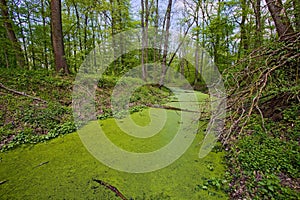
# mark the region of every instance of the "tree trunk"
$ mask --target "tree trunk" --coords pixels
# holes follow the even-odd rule
[[[195,68],[194,81],[193,85],[195,86],[197,84],[199,75],[198,76],[199,68],[199,57],[200,45],[199,47],[200,41],[200,33],[199,16],[199,3],[197,3],[196,6],[196,10],[195,14],[194,19],[196,26],[196,42],[195,59]]]
[[[155,36],[156,38],[158,34],[159,20],[159,9],[158,11],[159,2],[160,1],[156,0],[155,5],[154,14],[155,12],[154,18],[153,16],[154,22],[154,28],[155,32]],[[158,49],[154,49],[153,62],[157,62],[155,61],[159,60],[159,56],[160,58],[159,53],[160,51]],[[156,42],[158,43],[158,41],[153,41]],[[152,46],[156,46],[155,44]]]
[[[44,39],[43,40],[43,61],[45,65],[45,68],[48,69],[48,64],[47,47],[47,32],[46,21],[45,4],[45,0],[41,0],[41,5],[42,9],[41,11],[42,17],[43,31],[43,35]]]
[[[114,0],[109,0],[110,6],[111,22],[111,35],[112,39],[113,53],[114,57],[113,64],[112,75],[113,73],[113,76],[117,69],[117,51],[116,42],[114,38],[114,37],[117,32],[117,23],[116,25],[117,20],[116,13],[115,4]]]
[[[29,32],[29,37],[31,41],[35,40],[33,38],[33,33],[32,29],[31,20],[30,12],[28,12],[27,15],[27,21]],[[28,49],[31,50],[31,55],[32,65],[32,69],[36,70],[35,54],[35,49],[32,41],[31,46],[32,47]],[[27,8],[29,10],[30,10],[29,5],[28,6],[26,2]],[[31,70],[30,64],[29,67]]]
[[[25,62],[22,50],[19,42],[17,38],[16,37],[11,21],[9,17],[9,14],[6,0],[0,0],[0,6],[1,12],[4,22],[4,26],[6,30],[7,36],[11,43],[15,54],[18,65],[23,68],[25,67]]]
[[[87,45],[87,38],[88,24],[88,12],[87,10],[84,14],[84,55],[88,54],[87,53],[88,48]]]
[[[51,21],[52,41],[54,56],[56,68],[56,72],[58,73],[62,70],[64,74],[69,74],[69,70],[66,62],[65,55],[64,47],[62,30],[61,11],[61,1],[59,0],[51,0]]]
[[[22,36],[21,37],[23,48],[23,50],[25,58],[25,64],[28,68],[29,66],[29,56],[27,52],[27,47],[28,45],[25,37],[26,35],[22,26],[20,28],[21,34]],[[19,12],[19,9],[16,10],[17,16],[19,22],[20,24],[22,20]]]
[[[246,0],[241,0],[242,17],[240,25],[240,42],[238,54],[238,59],[243,56],[243,53],[248,50],[247,32],[246,31],[246,20],[248,12],[246,11],[247,7],[247,3]]]
[[[141,0],[141,8],[142,6],[141,19],[142,37],[142,48],[141,53],[142,53],[141,57],[142,73],[142,78],[145,82],[147,79],[147,66],[144,64],[147,63],[148,55],[148,27],[149,11],[148,0]]]
[[[159,83],[160,87],[163,86],[167,70],[167,60],[168,50],[169,36],[170,22],[171,16],[172,0],[169,0],[167,9],[166,13],[165,17],[166,15],[165,21],[166,19],[166,28],[165,32],[164,45],[162,61],[162,71],[161,78]]]
[[[279,38],[283,39],[285,36],[286,35],[294,32],[294,31],[290,23],[290,21],[288,17],[284,8],[281,0],[266,0],[266,1],[269,11],[270,12],[276,27],[276,30],[279,36]]]
[[[256,23],[255,28],[255,48],[259,47],[261,44],[262,38],[263,40],[262,36],[262,32],[261,15],[261,0],[255,0],[252,4],[253,9],[255,14],[255,25]]]

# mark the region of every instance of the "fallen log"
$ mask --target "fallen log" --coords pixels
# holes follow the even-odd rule
[[[24,92],[20,92],[9,88],[5,86],[1,83],[0,84],[0,88],[2,88],[6,90],[15,94],[25,96],[38,101],[45,103],[46,103],[48,102],[44,100],[33,96],[29,95]]]
[[[105,186],[106,188],[112,191],[119,197],[123,200],[127,200],[127,198],[115,187],[110,184],[98,179],[94,179],[92,180],[100,184],[101,185]]]
[[[156,105],[151,104],[147,104],[148,107],[157,108],[165,109],[170,110],[181,111],[186,112],[201,113],[206,113],[204,112],[196,111],[187,109],[183,109],[175,107],[164,105],[158,105],[154,104]]]

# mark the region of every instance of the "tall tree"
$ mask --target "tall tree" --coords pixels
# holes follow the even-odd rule
[[[280,38],[284,38],[285,35],[289,34],[294,32],[293,28],[290,23],[290,21],[288,17],[284,8],[281,0],[266,0],[267,5],[272,17],[276,27],[276,30]]]
[[[19,42],[14,31],[12,23],[10,18],[7,4],[6,0],[0,0],[0,6],[1,12],[4,22],[4,26],[6,30],[7,36],[11,43],[15,54],[18,65],[23,68],[25,67],[25,62],[23,54],[20,43]]]
[[[257,47],[261,45],[262,37],[262,31],[261,14],[261,0],[253,0],[255,1],[251,1],[255,16],[255,47]]]
[[[172,0],[169,0],[168,3],[167,9],[166,11],[165,20],[164,20],[166,25],[165,26],[164,44],[163,50],[162,61],[162,71],[161,78],[159,83],[160,87],[163,86],[165,78],[167,71],[167,59],[169,44],[169,31],[171,23],[171,16]]]
[[[142,53],[141,57],[142,73],[142,77],[145,82],[147,78],[147,68],[145,64],[146,61],[147,63],[148,55],[148,49],[147,51],[148,45],[148,32],[149,14],[149,9],[148,0],[141,0],[141,9],[142,7],[141,14],[141,19],[142,37],[142,46],[141,53]]]
[[[51,32],[53,49],[55,62],[55,66],[56,72],[58,72],[62,71],[66,74],[69,74],[69,70],[67,64],[65,56],[64,46],[63,39],[62,27],[61,10],[61,0],[51,0]]]
[[[241,57],[243,52],[248,50],[249,41],[247,41],[246,21],[248,15],[247,8],[248,10],[247,1],[248,0],[242,0],[240,1],[242,13],[241,17],[240,30],[240,44],[238,54],[238,58],[240,58]]]

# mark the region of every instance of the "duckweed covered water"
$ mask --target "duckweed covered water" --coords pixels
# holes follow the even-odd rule
[[[192,144],[183,156],[167,167],[153,172],[137,174],[122,172],[112,169],[102,164],[89,153],[82,143],[77,133],[70,134],[50,141],[46,143],[24,146],[11,151],[0,154],[1,159],[0,166],[0,181],[5,181],[0,186],[0,199],[108,199],[120,199],[111,191],[93,181],[93,178],[102,180],[116,187],[120,191],[129,199],[227,199],[227,195],[220,190],[215,190],[212,186],[207,188],[204,186],[209,179],[222,178],[225,170],[222,161],[224,154],[223,152],[212,152],[202,160],[198,158],[199,149],[204,135],[203,130],[206,126],[199,126],[203,129],[200,130]],[[164,128],[157,134],[150,138],[134,138],[122,132],[115,123],[115,119],[109,119],[102,121],[92,122],[85,127],[91,130],[100,124],[109,139],[116,145],[129,151],[142,152],[152,151],[165,145],[174,137],[176,127],[176,123],[180,123],[177,111],[167,110],[168,119]],[[148,109],[132,114],[132,119],[138,124],[142,126],[146,125],[150,122]],[[202,125],[206,125],[202,121]]]

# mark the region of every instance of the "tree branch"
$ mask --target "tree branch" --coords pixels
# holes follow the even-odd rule
[[[92,180],[100,184],[101,185],[105,186],[106,188],[112,191],[123,200],[127,200],[127,199],[117,188],[113,186],[108,183],[105,182],[101,180],[95,179]]]
[[[46,103],[48,102],[44,100],[27,94],[26,93],[17,91],[9,88],[5,86],[1,83],[0,84],[0,88],[2,88],[6,90],[15,94],[25,96],[38,101],[45,103]]]

